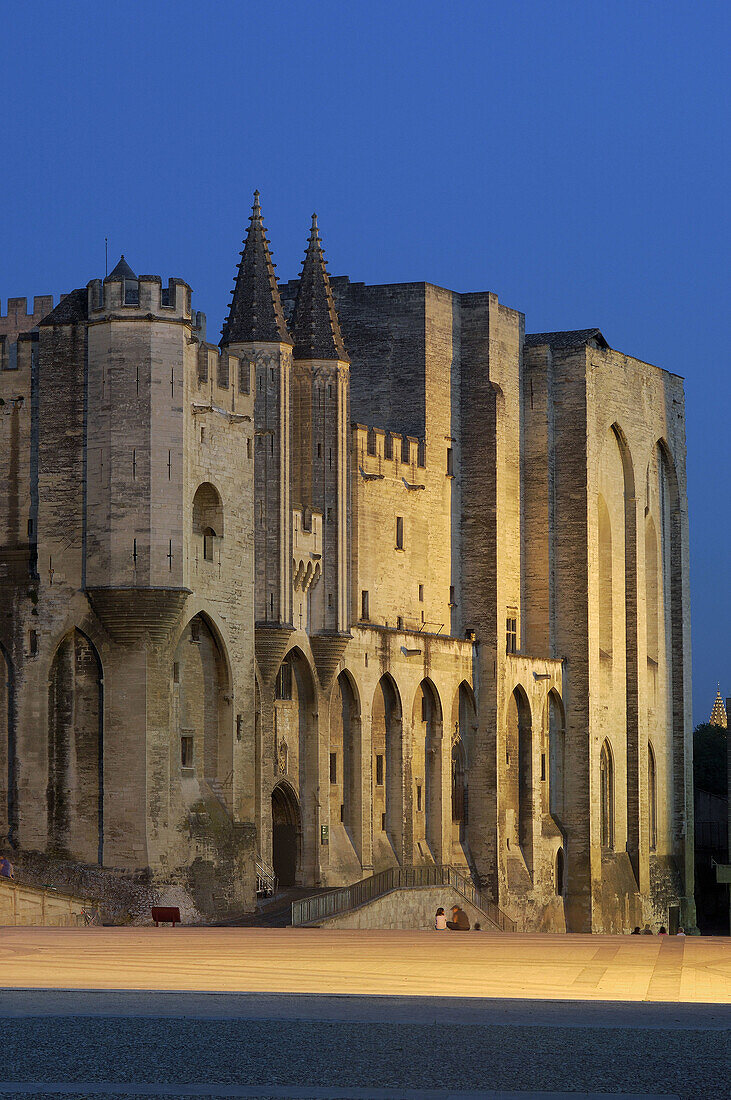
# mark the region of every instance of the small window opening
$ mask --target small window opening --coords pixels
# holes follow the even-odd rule
[[[247,448],[247,459],[251,459],[252,456],[251,437],[247,437],[246,443],[247,445],[246,450]]]
[[[274,436],[273,432],[270,436],[270,452],[273,456],[274,452]]]
[[[34,526],[33,518],[29,518],[27,524],[27,532],[29,537],[33,536]]]
[[[337,784],[337,753],[331,752],[329,757],[330,784]]]
[[[340,821],[344,823],[344,805],[342,802],[340,805]]]
[[[448,476],[453,476],[454,471],[453,466],[453,452],[452,448],[447,448],[446,465],[446,472]]]
[[[181,738],[181,766],[184,768],[192,768],[194,765],[194,737],[191,735],[183,735]]]
[[[417,795],[417,812],[422,812],[422,789],[421,785],[417,785],[416,791]]]
[[[201,425],[200,430],[200,440],[201,444],[205,442],[205,427]]]
[[[393,437],[390,433],[385,436],[384,443],[384,458],[389,459],[393,459]]]
[[[329,448],[328,454],[329,464],[329,468],[332,469],[332,448]]]
[[[136,479],[136,449],[133,449],[132,460],[132,472],[133,480]]]
[[[137,542],[136,537],[133,541],[133,559],[134,567],[136,568],[138,554],[137,553]]]
[[[396,517],[396,549],[404,549],[404,522],[403,517]]]
[[[417,466],[423,468],[426,466],[426,445],[425,440],[420,440],[417,445]]]
[[[401,630],[404,626],[404,623],[403,616],[399,615],[398,617],[397,615],[397,629]]]
[[[380,754],[376,754],[376,785],[382,786],[384,781],[384,755]]]
[[[34,629],[29,630],[29,655],[34,658],[38,653],[38,632]]]
[[[320,458],[322,449],[321,447],[321,443],[317,442],[317,457]]]
[[[214,545],[215,533],[212,528],[208,527],[203,531],[203,552],[204,560],[213,562],[214,558]]]
[[[386,829],[386,814],[382,812],[381,817],[381,831],[385,831]]]
[[[418,590],[418,598],[420,602],[424,602],[424,585],[419,583]]]
[[[369,620],[369,590],[362,590],[361,595],[361,620]]]
[[[546,762],[545,753],[541,753],[541,781],[546,781]]]
[[[236,719],[236,738],[239,743],[242,740],[243,734],[244,719],[242,714],[237,714]]]
[[[377,452],[376,449],[376,435],[374,429],[368,429],[367,440],[367,454],[370,455],[375,456]]]
[[[282,700],[288,701],[292,699],[292,667],[290,663],[286,661],[280,667],[277,675],[275,691],[275,698]]]
[[[180,682],[180,664],[176,660],[173,664],[173,682],[177,684]]]
[[[332,608],[332,593],[328,593],[327,599],[328,603],[328,608]]]
[[[426,723],[428,719],[428,708],[426,695],[422,691],[421,708],[421,719],[422,723]]]
[[[509,616],[506,620],[506,653],[511,654],[517,653],[518,649],[517,642],[517,618]]]
[[[332,508],[328,507],[326,510],[326,520],[328,524],[332,524],[333,520],[332,515]]]
[[[274,614],[274,594],[270,592],[270,615],[273,620]]]
[[[191,620],[190,626],[191,642],[196,643],[200,642],[200,621],[197,617]]]
[[[455,586],[450,584],[449,593],[449,605],[453,607],[455,604]]]

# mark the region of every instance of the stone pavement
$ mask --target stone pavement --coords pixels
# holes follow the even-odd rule
[[[731,942],[729,938],[452,933],[307,929],[228,928],[100,928],[70,929],[17,927],[0,931],[0,960],[5,988],[140,989],[240,992],[477,997],[524,997],[541,999],[647,1001],[724,1004],[731,1002]]]
[[[432,933],[359,933],[285,929],[18,929],[0,931],[0,959],[5,989],[0,992],[0,1099],[69,1097],[123,1100],[196,1096],[318,1100],[447,1100],[622,1097],[728,1100],[731,1015],[728,992],[731,941],[638,937],[439,935]]]

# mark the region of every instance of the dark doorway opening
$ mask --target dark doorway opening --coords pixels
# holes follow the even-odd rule
[[[272,793],[273,853],[273,869],[280,887],[295,886],[299,865],[301,825],[299,807],[295,794],[289,786],[284,784],[277,784]]]

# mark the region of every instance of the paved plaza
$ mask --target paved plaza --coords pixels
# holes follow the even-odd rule
[[[321,994],[560,999],[565,1000],[639,1001],[728,1004],[731,1000],[731,938],[454,933],[304,929],[220,928],[62,928],[5,928],[0,935],[4,988],[171,990]]]
[[[477,1100],[610,1096],[722,1100],[729,1097],[731,941],[720,939],[359,932],[289,929],[7,929],[0,933],[4,991],[0,992],[1,1097],[80,1098],[244,1097],[310,1100]]]

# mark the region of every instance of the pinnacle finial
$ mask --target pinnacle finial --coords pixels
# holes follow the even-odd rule
[[[292,325],[295,346],[294,358],[304,360],[322,359],[349,362],[343,341],[326,265],[318,227],[317,215],[313,213],[311,230],[300,277]]]
[[[230,310],[222,332],[222,345],[257,341],[292,344],[285,320],[273,264],[261,215],[260,194],[257,188],[254,192],[254,200],[247,233],[236,278]]]

